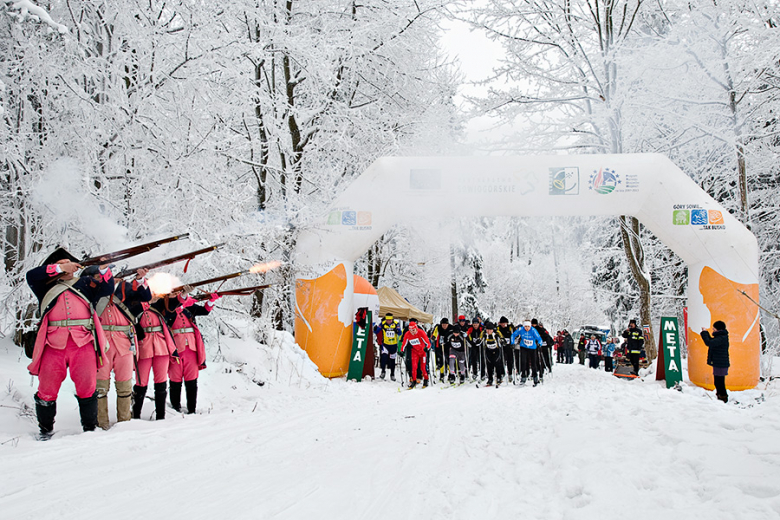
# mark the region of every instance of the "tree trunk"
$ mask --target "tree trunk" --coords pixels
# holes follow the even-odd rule
[[[458,294],[457,285],[456,268],[454,247],[450,244],[450,253],[451,275],[451,297],[452,315],[453,323],[457,323],[457,318],[459,314],[458,303]]]
[[[640,316],[641,322],[640,326],[649,325],[649,334],[644,346],[649,360],[654,360],[657,354],[652,326],[651,299],[651,281],[650,276],[645,269],[645,259],[640,236],[640,223],[635,217],[619,216],[620,227],[624,250],[633,276],[639,286],[640,296]]]

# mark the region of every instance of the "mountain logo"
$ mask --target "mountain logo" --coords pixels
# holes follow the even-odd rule
[[[589,179],[589,189],[601,194],[608,194],[614,191],[622,181],[614,169],[603,168],[599,170],[594,170]]]

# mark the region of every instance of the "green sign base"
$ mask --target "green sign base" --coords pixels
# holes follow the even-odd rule
[[[677,386],[682,380],[681,346],[679,324],[676,317],[661,317],[659,345],[659,357],[657,365],[656,380],[660,380],[665,379],[667,388],[671,388]]]
[[[368,348],[372,324],[372,314],[369,310],[366,314],[365,327],[360,327],[357,323],[353,323],[353,343],[348,372],[347,376],[347,380],[361,381]]]

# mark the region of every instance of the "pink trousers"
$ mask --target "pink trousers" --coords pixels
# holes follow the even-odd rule
[[[150,370],[154,370],[154,383],[163,383],[167,381],[169,369],[170,356],[165,355],[163,356],[153,356],[152,358],[140,359],[137,364],[136,379],[136,385],[144,387],[148,386]]]
[[[111,347],[105,356],[103,366],[98,369],[97,375],[97,379],[104,380],[109,380],[112,370],[115,375],[115,381],[128,381],[131,379],[133,370],[133,354],[131,353],[123,356],[119,355],[119,350],[115,347]]]
[[[182,354],[180,351],[180,363],[172,362],[171,361],[168,373],[169,379],[173,382],[182,382],[182,380],[188,381],[197,379],[199,371],[196,352],[189,349],[186,349]]]
[[[91,397],[95,393],[97,374],[97,359],[93,344],[88,344],[82,347],[78,347],[69,336],[68,341],[65,349],[55,349],[46,345],[42,354],[39,375],[38,396],[45,401],[56,401],[62,383],[69,371],[71,380],[74,382],[77,396],[81,398]]]

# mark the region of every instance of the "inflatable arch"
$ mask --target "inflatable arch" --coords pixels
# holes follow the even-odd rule
[[[296,338],[323,372],[332,378],[345,374],[348,366],[332,363],[333,353],[350,349],[354,291],[353,263],[388,229],[399,222],[469,216],[634,216],[687,263],[689,276],[688,297],[689,380],[700,386],[713,389],[712,371],[706,364],[706,349],[698,332],[719,319],[726,322],[730,333],[731,368],[726,381],[732,391],[756,387],[760,371],[759,308],[744,295],[759,301],[758,246],[753,234],[664,156],[656,154],[624,154],[612,155],[473,157],[389,157],[378,159],[335,200],[329,212],[298,238],[296,260],[321,271],[335,267],[330,273],[314,280],[296,280]],[[319,359],[331,361],[326,367]]]

